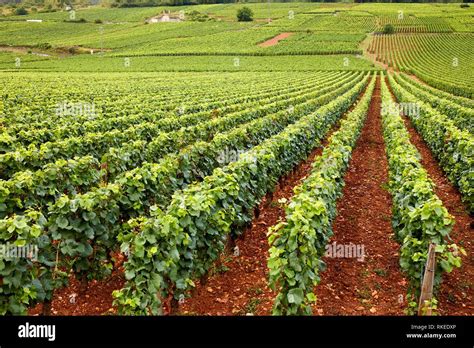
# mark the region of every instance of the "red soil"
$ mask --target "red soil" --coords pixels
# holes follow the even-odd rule
[[[116,270],[111,277],[103,281],[92,280],[88,285],[87,289],[81,291],[81,283],[73,277],[70,278],[70,285],[65,288],[59,289],[54,293],[53,300],[51,304],[51,315],[77,316],[92,315],[115,314],[115,310],[112,307],[112,300],[113,302],[112,292],[123,287],[125,281],[121,270]],[[41,315],[43,306],[41,303],[29,310],[29,315]]]
[[[393,238],[393,232],[391,226],[391,196],[384,187],[388,181],[388,164],[386,156],[380,116],[381,103],[380,98],[380,81],[378,80],[372,98],[366,122],[352,155],[348,171],[344,178],[345,184],[343,195],[337,205],[337,216],[333,225],[334,235],[330,242],[342,245],[354,244],[364,246],[365,257],[363,261],[353,258],[323,258],[327,265],[327,270],[321,273],[321,282],[316,288],[317,301],[316,310],[320,315],[403,315],[406,307],[405,295],[407,283],[401,273],[399,266],[399,245]]]
[[[282,33],[264,42],[259,44],[260,47],[268,47],[273,46],[278,44],[278,42],[289,37],[290,36],[294,34],[290,32],[284,32],[286,33]]]

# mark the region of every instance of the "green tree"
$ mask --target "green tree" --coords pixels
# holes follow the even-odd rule
[[[237,17],[238,21],[253,21],[253,12],[250,8],[246,7],[243,7],[237,11]]]
[[[395,29],[393,25],[391,24],[387,24],[384,26],[383,33],[386,34],[393,34],[395,31]]]
[[[28,13],[28,12],[25,8],[21,7],[19,8],[17,8],[14,13],[16,14],[14,15],[27,15]]]

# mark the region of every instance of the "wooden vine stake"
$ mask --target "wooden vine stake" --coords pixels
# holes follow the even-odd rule
[[[433,289],[435,269],[436,265],[435,258],[435,249],[436,245],[430,242],[428,253],[423,279],[420,298],[419,301],[418,315],[432,315],[431,302],[433,295]]]

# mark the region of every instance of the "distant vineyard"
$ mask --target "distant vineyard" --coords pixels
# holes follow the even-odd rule
[[[400,12],[399,15],[385,16],[380,17],[377,21],[377,25],[376,32],[382,32],[385,25],[389,24],[393,25],[396,33],[435,33],[452,32],[453,30],[448,22],[446,22],[443,18],[435,17],[418,17]]]
[[[376,55],[376,59],[396,69],[414,74],[431,85],[457,95],[472,98],[474,94],[473,86],[474,82],[473,76],[469,73],[474,69],[472,58],[474,51],[472,44],[472,35],[468,34],[411,34],[401,35],[378,35],[374,36],[368,51]]]

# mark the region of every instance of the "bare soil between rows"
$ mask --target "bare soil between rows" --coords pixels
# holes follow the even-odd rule
[[[323,258],[328,268],[321,275],[321,282],[316,289],[318,313],[322,315],[403,315],[406,304],[405,298],[407,283],[403,276],[399,267],[399,244],[395,241],[391,225],[391,212],[392,202],[390,194],[385,188],[388,182],[388,164],[382,132],[381,117],[380,79],[377,80],[366,121],[352,155],[348,170],[344,178],[345,184],[342,196],[337,205],[337,215],[333,225],[334,235],[330,242],[339,245],[362,245],[365,256],[362,261],[357,258]]]

